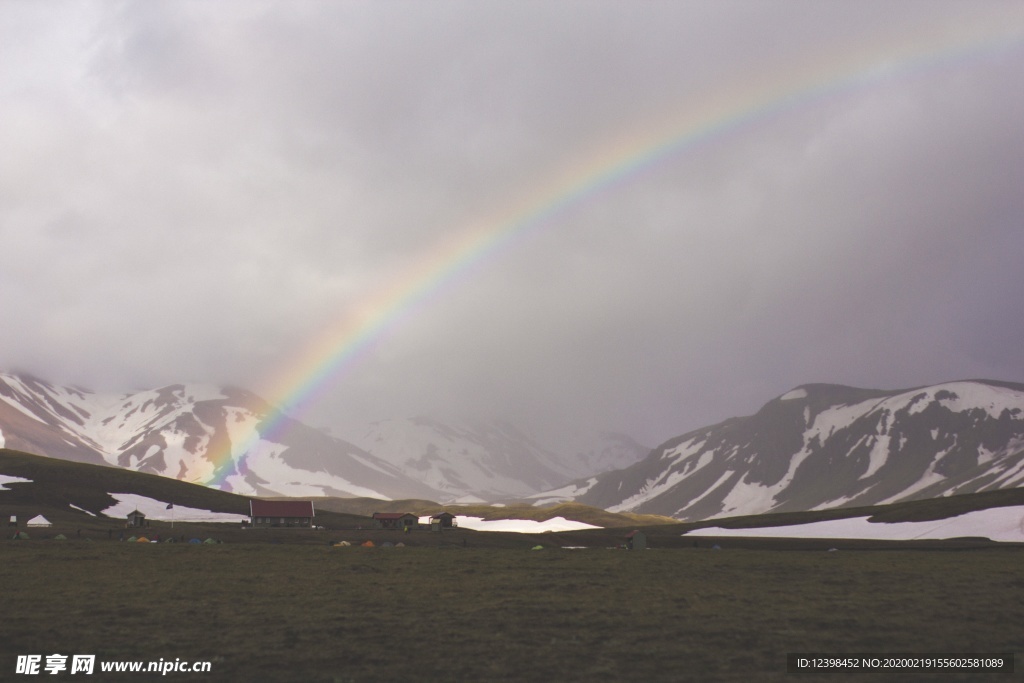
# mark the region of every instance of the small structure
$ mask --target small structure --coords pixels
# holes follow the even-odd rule
[[[250,499],[250,522],[254,528],[309,528],[313,527],[314,510],[312,501],[274,501]]]
[[[126,527],[131,528],[140,528],[146,526],[145,514],[136,509],[127,515]]]
[[[375,512],[372,516],[375,529],[399,529],[406,530],[416,527],[418,523],[418,517],[411,513],[379,513]]]
[[[42,515],[37,515],[28,521],[27,524],[28,527],[51,527],[53,524]]]
[[[17,516],[15,515],[11,515],[9,519],[8,527],[17,527]]]
[[[456,526],[455,519],[455,515],[446,511],[430,516],[430,525],[431,531],[441,531],[444,529],[449,529]]]
[[[646,550],[646,534],[639,530],[635,530],[627,534],[625,546],[628,550]]]

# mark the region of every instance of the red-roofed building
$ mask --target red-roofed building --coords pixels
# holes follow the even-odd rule
[[[377,513],[373,513],[374,527],[380,529],[403,529],[415,527],[418,523],[418,517],[411,513]]]
[[[250,499],[250,521],[253,527],[259,527],[311,528],[313,524],[314,512],[312,501],[277,501]]]

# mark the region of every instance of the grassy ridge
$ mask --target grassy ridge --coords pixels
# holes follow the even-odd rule
[[[0,502],[5,508],[10,505],[45,508],[46,516],[79,518],[85,514],[69,508],[70,503],[96,514],[118,502],[107,493],[134,493],[181,505],[219,512],[248,514],[248,499],[237,495],[164,477],[111,467],[70,462],[0,448],[0,473],[30,479],[33,484],[12,484],[9,491],[0,491]]]
[[[1023,652],[1019,610],[1024,590],[1021,549],[948,553],[908,552],[862,553],[660,550],[646,552],[411,548],[393,550],[256,544],[210,546],[0,542],[0,585],[5,586],[0,634],[0,679],[13,676],[16,654],[97,654],[100,660],[213,660],[211,674],[171,674],[163,680],[188,681],[681,681],[791,681],[785,670],[786,652]],[[977,675],[916,676],[912,680],[978,680]],[[986,674],[983,680],[1004,681],[1014,676]],[[867,675],[872,680],[899,680],[891,676]],[[802,681],[832,680],[800,674]]]
[[[930,521],[954,516],[974,511],[997,507],[1024,505],[1024,487],[997,491],[975,493],[865,507],[852,507],[834,508],[826,510],[741,516],[686,524],[685,528],[698,528],[710,526],[720,526],[726,528],[746,528],[798,524],[835,519],[866,516],[873,521],[890,523]]]
[[[16,514],[23,518],[43,514],[52,521],[73,525],[88,523],[88,515],[70,508],[72,504],[96,514],[117,503],[108,493],[134,493],[177,505],[246,515],[249,510],[248,497],[164,477],[117,468],[65,461],[0,448],[0,473],[31,479],[32,484],[16,484],[0,492],[0,513]],[[454,514],[476,516],[486,519],[520,518],[541,521],[559,516],[599,526],[617,527],[644,524],[672,523],[672,519],[649,515],[618,514],[575,503],[565,503],[547,507],[536,507],[524,504],[499,507],[486,505],[444,506],[432,501],[418,499],[387,501],[370,498],[313,498],[319,524],[337,527],[368,526],[372,512],[411,512],[422,516],[446,509]]]
[[[679,523],[674,519],[656,515],[644,515],[629,513],[614,513],[578,503],[568,502],[543,507],[526,504],[491,505],[479,504],[442,505],[432,501],[413,499],[386,501],[370,498],[314,498],[316,508],[369,516],[374,512],[409,512],[419,515],[432,514],[444,510],[456,515],[476,516],[488,520],[496,520],[513,518],[543,521],[559,516],[572,520],[604,527],[624,527],[628,526]]]
[[[119,502],[108,493],[133,493],[182,506],[213,511],[248,515],[249,511],[249,497],[239,495],[165,477],[118,468],[73,462],[0,448],[0,473],[29,479],[32,483],[15,483],[0,492],[0,517],[5,522],[10,515],[17,515],[22,521],[41,514],[59,527],[102,529],[123,526],[124,519],[114,520],[99,516],[102,511]],[[318,510],[318,521],[336,526],[355,526],[369,521],[357,516],[326,512],[321,516]],[[93,513],[95,517],[74,509],[71,504]]]

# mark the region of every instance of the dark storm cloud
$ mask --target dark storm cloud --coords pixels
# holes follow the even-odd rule
[[[714,101],[755,110],[796,85],[819,85],[864,68],[864,78],[729,127],[604,189],[487,258],[387,332],[308,409],[312,421],[331,426],[415,413],[500,415],[541,431],[618,429],[652,443],[708,422],[748,411],[796,384],[819,381],[894,388],[972,376],[1024,381],[1017,350],[1024,279],[1013,260],[1024,251],[1022,224],[1024,15],[1018,3],[693,3],[459,2],[410,3],[182,2],[10,4],[0,17],[0,97],[0,243],[5,365],[110,389],[183,381],[231,382],[261,390],[331,324],[406,275],[432,248],[485,217],[507,217],[572,173],[592,172],[601,152],[711,114]]]

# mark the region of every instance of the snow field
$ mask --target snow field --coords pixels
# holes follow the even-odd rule
[[[5,487],[4,484],[13,483],[31,483],[32,480],[20,477],[5,475],[0,474],[0,490],[10,490]]]
[[[108,494],[120,502],[102,511],[105,516],[113,518],[125,518],[130,512],[137,510],[146,515],[147,519],[162,521],[199,522],[217,522],[238,523],[249,519],[248,515],[229,513],[222,513],[176,505],[171,509],[167,509],[168,502],[154,499],[136,494],[126,493],[112,493]]]
[[[944,539],[962,537],[982,537],[1001,542],[1024,542],[1024,506],[1009,506],[976,511],[944,519],[921,522],[877,523],[869,522],[867,516],[776,527],[733,529],[714,527],[703,528],[688,532],[686,536],[803,538],[820,538],[886,540]]]
[[[548,520],[541,521],[518,519],[486,520],[480,517],[458,515],[455,519],[457,525],[462,528],[480,531],[523,533],[535,533],[565,531],[600,528],[596,526],[559,517],[555,517]],[[421,524],[429,524],[429,516],[420,519]]]

